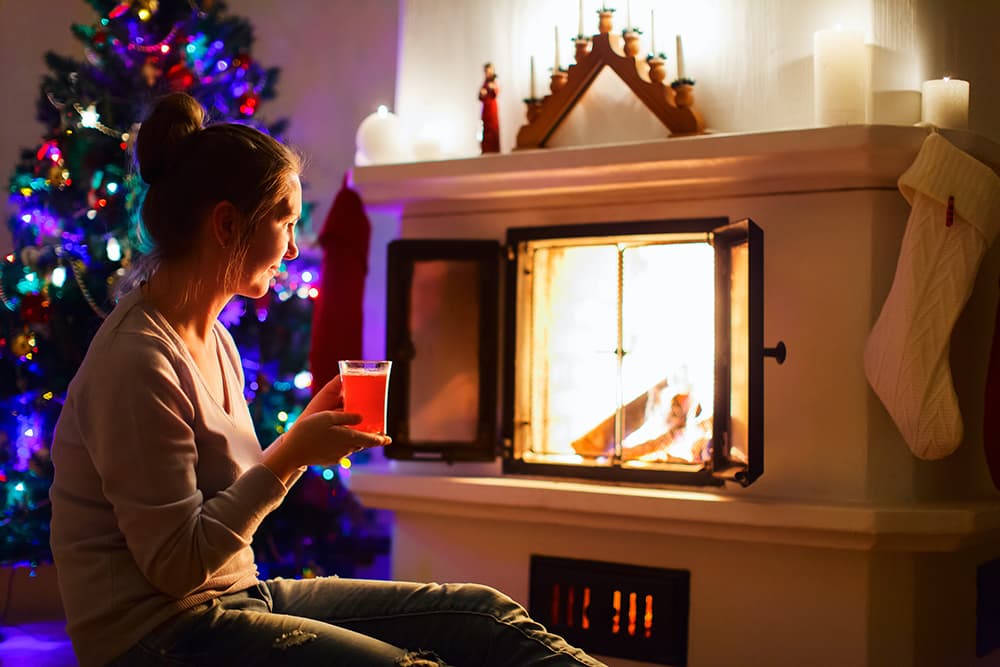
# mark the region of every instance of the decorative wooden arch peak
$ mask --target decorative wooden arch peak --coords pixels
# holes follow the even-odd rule
[[[704,132],[704,122],[693,106],[693,86],[686,80],[676,81],[677,89],[664,83],[665,73],[662,60],[655,58],[649,61],[649,80],[640,75],[640,68],[645,69],[644,64],[634,56],[621,55],[612,48],[608,31],[593,36],[591,50],[585,51],[578,42],[576,63],[569,66],[568,72],[554,72],[552,79],[551,93],[540,99],[526,100],[528,122],[518,131],[516,149],[544,147],[558,127],[606,66],[612,69],[631,90],[668,129],[672,136],[700,134]]]

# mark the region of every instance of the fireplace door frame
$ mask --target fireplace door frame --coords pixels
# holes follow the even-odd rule
[[[727,218],[703,218],[511,228],[507,231],[504,324],[502,430],[503,452],[502,470],[505,474],[546,476],[650,484],[673,484],[707,486],[721,486],[728,480],[747,486],[763,473],[763,231],[749,218],[733,223]],[[608,466],[527,462],[517,458],[514,448],[516,368],[517,360],[517,303],[519,266],[518,249],[522,242],[552,239],[705,233],[715,249],[716,344],[714,420],[722,416],[723,428],[713,423],[712,459],[700,469],[692,464],[667,465],[655,470]],[[748,368],[747,463],[735,462],[730,458],[730,385],[731,379],[730,258],[732,250],[747,243]]]
[[[764,398],[763,364],[765,353],[763,337],[763,231],[751,219],[744,219],[713,231],[713,244],[715,248],[716,284],[716,398],[713,428],[713,475],[720,479],[734,481],[746,487],[764,473],[763,412]],[[751,315],[747,333],[747,417],[748,425],[747,462],[743,465],[733,465],[730,455],[730,405],[732,350],[725,343],[732,340],[731,301],[732,289],[726,289],[732,265],[732,249],[747,245],[747,311]],[[724,439],[715,438],[715,433],[723,433]]]
[[[393,362],[388,401],[387,432],[394,441],[383,449],[386,457],[392,459],[432,459],[448,461],[493,461],[498,454],[497,427],[497,373],[498,361],[500,245],[496,241],[436,239],[400,239],[388,244],[386,347],[387,358]],[[478,338],[478,408],[475,437],[469,440],[415,440],[410,437],[410,391],[433,392],[435,388],[422,385],[419,379],[412,378],[412,363],[417,352],[410,327],[414,268],[417,263],[432,261],[477,262],[480,281],[478,292],[478,321],[470,322],[466,334]]]

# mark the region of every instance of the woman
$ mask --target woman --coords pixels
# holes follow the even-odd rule
[[[133,288],[125,294],[97,333],[68,393],[53,442],[52,544],[70,637],[82,665],[92,665],[534,665],[601,665],[534,622],[512,600],[487,587],[325,579],[258,581],[250,542],[261,520],[279,504],[306,465],[332,465],[353,451],[388,444],[388,438],[350,429],[361,417],[343,412],[339,378],[324,386],[286,434],[261,452],[243,397],[243,379],[238,351],[217,317],[232,296],[262,297],[282,262],[296,258],[295,225],[301,210],[300,161],[286,146],[247,126],[223,123],[203,127],[204,111],[189,95],[175,94],[162,99],[141,127],[136,147],[139,170],[149,188],[142,210],[142,237],[152,248]]]

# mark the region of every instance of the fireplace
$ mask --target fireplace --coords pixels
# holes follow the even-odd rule
[[[929,132],[917,127],[851,126],[524,152],[466,160],[362,168],[354,176],[373,223],[373,239],[402,242],[371,258],[372,286],[388,275],[389,308],[383,291],[367,314],[378,335],[367,353],[406,353],[410,343],[417,352],[389,387],[399,449],[390,458],[352,468],[349,484],[365,505],[393,511],[392,576],[417,581],[477,581],[498,587],[615,667],[663,665],[973,665],[997,664],[996,562],[1000,559],[1000,501],[988,474],[982,450],[983,392],[1000,276],[1000,245],[991,248],[952,339],[950,363],[967,435],[954,455],[936,462],[916,460],[864,377],[861,361],[866,340],[891,284],[909,209],[895,186]],[[689,245],[709,258],[701,285],[653,273],[659,303],[676,303],[678,289],[706,294],[720,285],[719,235],[749,217],[762,233],[759,294],[748,267],[747,298],[719,307],[738,283],[711,296],[712,314],[700,312],[694,331],[710,330],[713,373],[710,400],[697,393],[679,414],[712,417],[711,460],[656,460],[630,460],[630,403],[662,399],[658,384],[679,387],[685,375],[666,363],[631,382],[630,363],[642,341],[630,335],[630,296],[633,242],[653,238],[653,252]],[[556,421],[564,418],[556,399],[581,384],[592,392],[586,416],[560,440]],[[945,138],[992,166],[1000,165],[1000,146],[970,133],[941,131]],[[730,378],[720,382],[719,318],[729,311]],[[546,336],[526,324],[548,300],[587,305],[552,309]],[[421,324],[439,296],[454,304],[429,337]],[[572,444],[603,423],[605,429],[588,457]],[[582,331],[587,345],[562,343],[563,326]],[[586,290],[578,292],[574,262],[587,266]],[[731,405],[732,422],[723,428],[718,403]],[[764,356],[781,356],[780,339],[790,351],[782,366]],[[653,329],[665,326],[657,313],[642,322]],[[755,423],[761,423],[761,450],[753,447]],[[735,244],[729,273],[744,260]],[[410,270],[417,288],[399,289]],[[752,226],[746,264],[754,267]],[[728,471],[734,482],[720,484],[716,473]],[[404,296],[420,309],[390,303]],[[698,380],[692,360],[686,378]],[[714,461],[728,445],[728,460]]]
[[[500,452],[504,472],[652,483],[719,485],[729,479],[748,486],[763,472],[763,355],[777,353],[762,348],[763,233],[754,222],[714,218],[508,229],[505,244],[456,240],[402,239],[389,245],[387,350],[395,371],[388,430],[395,442],[385,450],[389,458],[491,459]],[[498,266],[504,271],[503,337],[497,337]],[[500,429],[495,425],[498,358],[503,396]],[[449,389],[435,393],[419,389],[428,384]]]

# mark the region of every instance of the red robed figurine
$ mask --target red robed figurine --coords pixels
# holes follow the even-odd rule
[[[496,82],[496,75],[492,63],[485,63],[484,68],[485,80],[479,92],[479,99],[482,103],[482,132],[481,150],[483,154],[500,152],[499,128],[497,102],[498,86]]]

